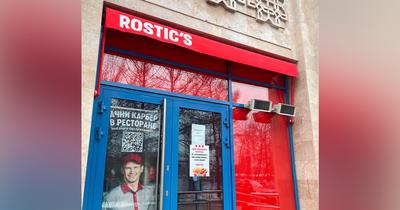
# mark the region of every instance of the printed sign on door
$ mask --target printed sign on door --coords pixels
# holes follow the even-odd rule
[[[190,145],[190,164],[189,171],[190,177],[201,176],[206,177],[210,176],[209,167],[209,146],[207,145],[201,145],[195,144],[197,145]]]

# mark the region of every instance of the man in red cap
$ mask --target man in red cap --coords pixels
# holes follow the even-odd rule
[[[110,191],[106,196],[103,205],[103,209],[112,210],[151,210],[155,209],[154,188],[149,186],[143,186],[140,182],[140,177],[144,170],[143,162],[143,158],[139,154],[135,153],[130,153],[122,158],[122,165],[121,172],[123,176],[123,183]]]

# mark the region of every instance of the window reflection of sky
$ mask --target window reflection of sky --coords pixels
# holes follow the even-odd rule
[[[236,82],[232,82],[232,84],[233,98],[232,96],[233,102],[247,104],[249,100],[254,99],[267,100],[269,99],[269,95],[268,93],[269,89],[264,87],[257,86],[243,83]]]

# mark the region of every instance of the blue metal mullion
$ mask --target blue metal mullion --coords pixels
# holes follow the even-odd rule
[[[171,164],[170,168],[171,174],[171,180],[169,201],[170,201],[169,207],[171,207],[168,209],[177,209],[177,204],[178,196],[177,198],[178,190],[178,168],[179,170],[178,160],[179,132],[179,119],[179,107],[174,99],[172,110],[172,128],[171,153]]]
[[[164,190],[163,194],[163,198],[159,198],[164,200],[163,205],[163,209],[171,209],[172,185],[173,181],[172,183],[173,171],[173,166],[171,158],[173,153],[172,152],[172,147],[173,137],[174,139],[173,133],[175,128],[174,127],[173,118],[174,120],[173,100],[169,99],[170,98],[164,97],[167,99],[166,116],[164,116],[166,119],[166,135],[165,142],[162,143],[165,144],[165,154],[162,154],[165,158],[164,166],[160,167],[166,167],[166,165],[169,165],[169,169],[168,171],[164,168],[164,189],[160,189],[160,190]],[[165,191],[168,190],[171,195],[167,197]]]
[[[292,124],[291,124],[289,119],[288,118],[288,123],[289,141],[290,153],[292,173],[293,185],[294,189],[295,201],[296,210],[300,210],[300,205],[298,193],[297,178],[295,160],[294,146],[293,139],[293,135]],[[285,76],[285,100],[288,105],[290,102],[290,94],[294,94],[292,93],[290,93],[289,80],[290,80],[288,76]]]
[[[231,191],[231,195],[232,201],[231,199],[232,210],[236,210],[236,197],[235,178],[234,157],[234,145],[233,124],[233,111],[232,90],[232,83],[231,66],[229,61],[227,61],[228,82],[228,87],[229,107],[228,113],[229,123],[229,139],[231,147],[230,148],[230,171]]]
[[[237,103],[232,102],[231,105],[235,107],[245,108],[245,104]]]
[[[180,63],[167,60],[158,58],[153,56],[147,55],[142,54],[134,51],[127,50],[111,47],[106,47],[105,49],[112,52],[127,55],[133,56],[144,59],[164,64],[171,65],[178,67],[195,71],[203,73],[217,76],[221,77],[226,78],[226,74],[217,72],[215,71],[205,69],[192,66]]]

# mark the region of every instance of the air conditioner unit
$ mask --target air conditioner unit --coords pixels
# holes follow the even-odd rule
[[[249,108],[251,110],[266,112],[271,112],[272,110],[272,102],[268,101],[261,100],[255,99],[253,99],[248,103],[247,108]]]
[[[275,105],[274,104],[273,112],[278,113],[276,114],[282,115],[294,117],[295,115],[296,110],[295,106],[287,104],[279,103]]]

